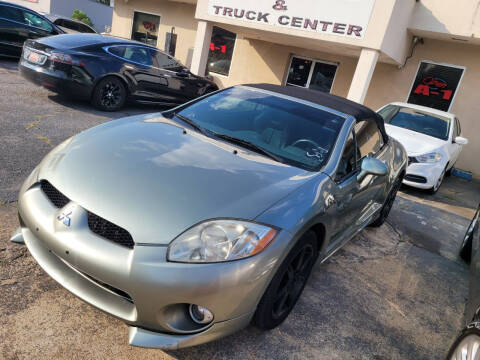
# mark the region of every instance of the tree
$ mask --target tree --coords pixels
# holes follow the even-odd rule
[[[75,9],[72,15],[72,19],[74,19],[82,22],[90,26],[93,26],[93,24],[91,20],[88,15],[84,12],[78,9]]]

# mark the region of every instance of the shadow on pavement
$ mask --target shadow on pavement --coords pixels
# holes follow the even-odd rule
[[[408,195],[414,196],[423,200],[433,201],[447,205],[450,205],[464,207],[472,209],[476,209],[480,201],[480,182],[477,178],[470,181],[454,176],[447,176],[444,180],[440,188],[436,194],[429,194],[427,191],[403,185],[402,186],[401,191]]]

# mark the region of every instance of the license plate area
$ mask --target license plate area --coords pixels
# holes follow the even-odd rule
[[[46,62],[47,58],[47,56],[45,55],[29,49],[25,49],[24,52],[24,56],[23,54],[24,59],[31,63],[35,64],[42,65]]]

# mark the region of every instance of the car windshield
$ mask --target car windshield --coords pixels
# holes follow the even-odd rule
[[[424,134],[444,140],[448,140],[450,127],[450,120],[449,118],[436,115],[433,115],[423,111],[407,107],[403,107],[395,105],[389,105],[379,111],[379,115],[383,118],[385,123],[395,126],[400,127]]]
[[[317,171],[327,162],[345,118],[334,113],[258,90],[242,87],[235,87],[212,95],[185,108],[178,113],[179,117],[192,121],[214,136],[220,137],[226,141],[234,142],[238,138],[237,144],[287,164],[311,171]]]

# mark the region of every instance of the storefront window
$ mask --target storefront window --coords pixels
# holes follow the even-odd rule
[[[287,78],[286,85],[304,87],[325,92],[330,92],[336,72],[337,65],[293,56],[291,62]]]
[[[236,38],[236,34],[215,26],[213,28],[207,64],[207,68],[208,72],[218,73],[219,74],[228,76],[231,64]]]
[[[134,15],[132,31],[132,40],[143,42],[150,45],[157,46],[158,31],[160,22],[160,16],[138,12],[134,12]]]

